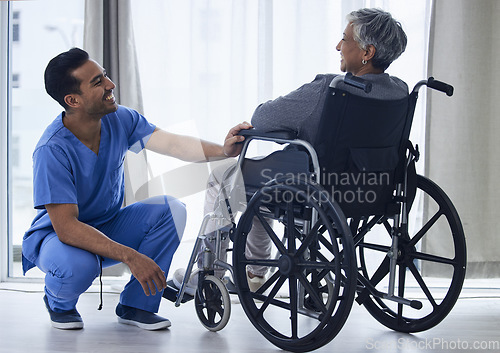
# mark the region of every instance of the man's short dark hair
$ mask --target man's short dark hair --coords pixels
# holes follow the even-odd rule
[[[68,107],[64,100],[64,97],[69,94],[80,93],[80,84],[81,82],[72,75],[73,71],[89,60],[89,56],[87,52],[78,48],[73,48],[68,51],[62,53],[53,58],[49,63],[46,68],[44,76],[45,82],[45,87],[48,94],[62,106],[67,110]]]

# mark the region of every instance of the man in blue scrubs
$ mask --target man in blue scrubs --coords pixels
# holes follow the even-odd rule
[[[57,56],[49,62],[45,72],[45,84],[48,94],[62,105],[65,110],[46,129],[36,147],[33,156],[34,180],[34,205],[38,213],[23,239],[23,264],[24,272],[37,265],[46,275],[44,301],[53,326],[60,329],[81,329],[84,323],[75,307],[79,297],[100,273],[101,268],[122,262],[130,268],[132,276],[122,293],[116,311],[119,322],[151,330],[163,329],[171,325],[169,320],[156,314],[166,285],[166,277],[173,255],[179,244],[185,227],[186,215],[185,207],[180,201],[168,196],[151,198],[122,208],[124,194],[123,163],[127,150],[138,152],[143,148],[188,161],[199,161],[237,156],[240,152],[242,136],[236,136],[240,130],[250,127],[247,123],[239,124],[229,131],[223,146],[191,137],[172,134],[157,128],[136,111],[117,104],[113,94],[115,85],[107,76],[105,70],[81,49],[74,48]]]

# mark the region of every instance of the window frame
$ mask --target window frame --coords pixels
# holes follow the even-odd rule
[[[12,260],[11,237],[9,229],[10,223],[10,203],[9,182],[10,178],[8,165],[9,161],[8,147],[10,134],[9,133],[10,126],[9,121],[9,116],[11,109],[11,98],[10,81],[9,77],[11,70],[11,34],[9,29],[11,24],[11,11],[10,2],[0,2],[0,51],[2,54],[0,57],[0,153],[0,199],[2,203],[0,207],[0,255],[0,282],[4,282],[12,279],[10,271]]]

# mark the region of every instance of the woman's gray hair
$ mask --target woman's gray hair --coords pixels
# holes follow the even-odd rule
[[[407,42],[407,37],[400,23],[392,18],[391,14],[382,10],[366,8],[354,11],[347,15],[347,22],[352,23],[354,40],[357,41],[361,49],[366,50],[369,45],[373,45],[377,51],[372,59],[372,63],[375,68],[385,69],[404,52]]]

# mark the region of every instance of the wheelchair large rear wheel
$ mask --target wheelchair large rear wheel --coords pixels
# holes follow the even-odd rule
[[[319,186],[301,182],[293,185],[275,182],[262,188],[253,195],[246,210],[240,218],[236,232],[233,253],[234,278],[241,304],[250,321],[265,338],[278,347],[290,351],[302,352],[314,350],[330,342],[344,325],[353,303],[357,276],[354,247],[346,219],[337,204],[333,204]],[[254,222],[261,222],[267,234],[265,236],[272,249],[270,259],[248,259],[245,252],[248,241],[248,234]],[[250,291],[247,279],[247,269],[248,265],[261,266],[269,270],[269,279],[255,292]],[[271,218],[277,220],[272,227],[267,220]]]
[[[450,200],[441,188],[425,177],[417,176],[417,191],[414,203],[409,214],[409,229],[403,231],[399,241],[395,290],[396,295],[407,299],[420,301],[424,307],[420,309],[397,303],[374,295],[367,295],[367,290],[361,291],[356,301],[361,301],[372,316],[385,326],[400,332],[420,332],[431,328],[438,324],[449,314],[460,294],[466,272],[466,244],[464,232],[457,212]],[[392,226],[389,219],[381,219],[378,232],[376,226],[362,238],[357,245],[359,256],[360,274],[381,292],[387,293],[389,270],[389,259],[387,255],[390,248]]]

